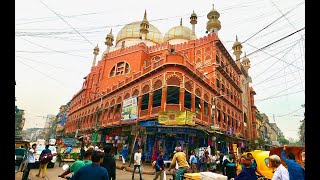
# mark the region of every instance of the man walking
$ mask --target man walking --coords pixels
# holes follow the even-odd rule
[[[110,177],[110,180],[116,180],[116,164],[115,159],[113,155],[114,154],[110,154],[111,150],[111,145],[105,145],[104,148],[104,153],[105,153],[103,161],[101,165],[103,167],[107,170]]]
[[[140,180],[142,180],[141,165],[141,161],[142,153],[141,155],[142,149],[143,148],[139,148],[138,150],[134,155],[134,169],[132,175],[132,180],[134,180],[134,175],[136,168],[138,168],[140,176]]]
[[[288,159],[286,158],[285,153],[287,146],[288,145],[284,145],[284,147],[281,153],[281,157],[285,162],[288,168],[288,169],[290,180],[304,180],[305,178],[304,174],[304,170],[302,166],[297,162],[295,161],[295,157],[293,153],[289,153],[288,155]]]
[[[39,177],[41,172],[41,170],[43,170],[42,174],[42,178],[45,178],[47,166],[50,161],[52,160],[52,156],[51,151],[49,148],[49,147],[48,143],[45,147],[45,148],[41,153],[39,158],[40,162],[40,165],[38,174],[35,176]],[[42,157],[47,157],[45,158]]]
[[[124,145],[124,146],[121,153],[122,157],[122,161],[124,165],[125,164],[125,160],[126,160],[128,154],[128,150],[127,145]]]
[[[160,180],[163,180],[164,178],[164,158],[163,160],[164,151],[160,151],[159,154],[159,155],[156,161],[155,168],[155,178],[154,176],[153,180],[157,180],[160,174]]]
[[[35,163],[36,146],[36,145],[37,144],[33,143],[31,148],[28,152],[28,163],[27,167],[24,171],[23,173],[22,180],[29,180],[28,176],[29,176],[30,169],[34,167]]]

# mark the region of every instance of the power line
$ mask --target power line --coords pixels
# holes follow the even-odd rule
[[[33,67],[26,64],[19,60],[16,60],[19,62],[32,69],[44,75],[49,78],[54,80],[64,86],[66,85],[64,84],[60,81],[42,72],[34,68]]]
[[[291,93],[286,94],[277,96],[264,99],[259,100],[255,100],[255,103],[259,103],[264,101],[267,100],[281,97],[289,95],[294,94],[301,92],[304,92],[304,90],[299,90],[301,91],[298,91]]]
[[[274,80],[278,80],[279,78],[284,77],[288,75],[290,75],[294,73],[299,72],[299,70],[295,71],[289,74],[287,74],[273,78],[274,79],[270,79],[267,81],[261,81],[260,83],[256,84],[255,83],[255,87],[264,83],[269,82]]]
[[[79,55],[72,54],[61,51],[56,50],[48,48],[33,42],[24,38],[20,36],[16,36],[30,43],[43,48],[46,49],[56,52],[69,55],[81,57],[86,58],[90,58],[88,57],[87,57]]]
[[[43,4],[49,9],[53,12],[62,20],[67,24],[81,36],[93,46],[95,47],[96,46],[92,43],[79,32],[74,28],[66,21],[58,14],[49,7],[44,3],[41,1],[39,1]]]
[[[261,91],[275,87],[282,85],[283,85],[283,83],[279,83],[281,84],[278,84],[268,87],[261,89],[256,90],[258,89],[255,89],[255,91]],[[296,81],[296,79],[293,79],[285,82],[289,83],[288,82]]]
[[[281,117],[289,115],[294,113],[295,112],[300,111],[298,110],[302,109],[302,107],[298,109],[291,112],[287,114],[277,116],[277,117]]]

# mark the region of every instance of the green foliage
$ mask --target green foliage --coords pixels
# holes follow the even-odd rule
[[[287,140],[284,136],[280,136],[278,139],[278,141],[282,147],[284,144],[290,145],[289,144],[289,140]]]
[[[263,148],[265,146],[265,142],[260,138],[258,137],[254,139],[253,138],[250,142],[250,145],[249,146],[250,150],[257,150]],[[256,140],[258,141],[256,144]]]

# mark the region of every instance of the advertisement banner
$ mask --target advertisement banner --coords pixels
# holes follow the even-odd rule
[[[170,125],[190,125],[194,126],[195,124],[195,119],[196,117],[194,112],[186,111],[160,111],[158,114],[158,122],[159,124]]]
[[[184,122],[188,125],[195,126],[195,122],[196,116],[195,112],[187,111],[186,112],[186,120],[185,121],[187,122]]]
[[[138,119],[138,110],[137,101],[137,97],[130,97],[132,98],[125,99],[123,102],[123,104],[121,116],[121,121],[124,122],[130,121]]]

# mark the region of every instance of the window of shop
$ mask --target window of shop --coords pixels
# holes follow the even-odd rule
[[[227,115],[227,120],[228,128],[230,125],[230,117],[231,116]]]
[[[207,102],[204,102],[204,116],[208,116],[209,112],[209,108],[208,110],[209,107]]]
[[[156,107],[161,106],[162,94],[162,89],[157,89],[159,90],[155,90],[153,93],[153,96],[152,107]]]
[[[218,78],[216,78],[216,83],[218,88],[220,88],[220,82]]]
[[[220,61],[219,62],[219,57],[220,56],[216,55],[216,62],[219,63]]]
[[[201,108],[200,99],[199,97],[195,97],[195,112],[199,114],[200,114],[201,110],[200,112]]]
[[[148,109],[149,99],[149,93],[145,94],[142,96],[142,99],[141,110],[145,110]]]
[[[175,86],[168,86],[167,89],[167,96],[166,103],[169,104],[179,104],[180,88]]]
[[[217,119],[220,124],[220,110],[217,110],[217,118],[219,119]]]
[[[111,118],[113,114],[114,107],[113,105],[110,109],[109,118]]]
[[[191,93],[185,90],[184,97],[184,107],[190,109],[191,109]]]
[[[119,113],[121,108],[121,103],[119,104],[117,104],[116,111],[116,113]]]

